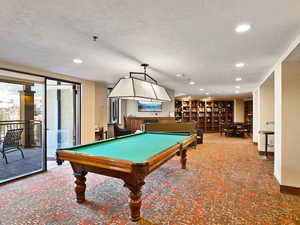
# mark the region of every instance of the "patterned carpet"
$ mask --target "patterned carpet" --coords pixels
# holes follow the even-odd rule
[[[187,160],[188,170],[180,170],[179,158],[174,158],[147,177],[143,190],[143,203],[141,211],[143,218],[138,224],[157,224],[170,225],[199,224],[254,225],[258,224],[267,225],[289,225],[300,224],[300,197],[279,193],[279,186],[273,176],[273,165],[271,161],[262,160],[258,154],[256,148],[249,139],[231,138],[220,138],[218,134],[210,134],[205,136],[205,143],[190,151]],[[56,167],[45,173],[33,176],[23,180],[0,186],[0,225],[32,225],[36,224],[55,225],[125,225],[136,224],[128,220],[128,191],[120,180],[93,174],[87,175],[87,186],[86,197],[88,201],[82,205],[76,203],[73,188],[73,178],[71,168],[66,163],[61,167]]]

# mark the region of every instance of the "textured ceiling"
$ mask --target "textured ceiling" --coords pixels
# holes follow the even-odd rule
[[[198,88],[203,88],[212,95],[233,95],[236,83],[234,79],[238,76],[244,78],[239,84],[241,94],[249,93],[266,74],[280,56],[300,32],[300,0],[275,1],[271,0],[253,0],[249,1],[233,0],[220,1],[216,0],[155,0],[151,1],[139,0],[91,0],[87,1],[77,0],[53,0],[49,1],[33,0],[0,0],[0,59],[29,66],[41,68],[54,72],[62,73],[93,80],[104,81],[112,84],[130,71],[142,71],[138,64],[145,62],[150,64],[149,73],[162,84],[173,89],[178,93],[202,95]],[[253,29],[249,32],[244,34],[236,34],[234,30],[236,25],[245,22],[250,23]],[[179,73],[196,82],[193,86],[189,85],[187,80],[174,76]],[[238,70],[233,65],[240,60],[247,65],[242,69]],[[82,65],[77,65],[72,62],[73,58],[79,58],[83,60]],[[97,42],[92,41],[93,34],[100,36]]]

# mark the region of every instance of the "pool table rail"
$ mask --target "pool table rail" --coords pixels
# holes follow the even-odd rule
[[[186,169],[185,168],[185,165],[183,165],[186,161],[186,150],[190,145],[196,142],[196,140],[197,140],[195,135],[193,135],[188,138],[170,147],[162,152],[159,153],[153,156],[146,161],[147,162],[149,163],[149,173],[159,167],[167,161],[174,157],[176,155],[184,157],[185,159],[183,159],[182,164],[182,168]]]
[[[117,159],[100,156],[95,156],[87,154],[79,153],[70,151],[62,150],[57,150],[57,159],[63,161],[68,161],[101,168],[106,168],[112,170],[128,173],[132,173],[132,166],[133,162],[132,161]]]

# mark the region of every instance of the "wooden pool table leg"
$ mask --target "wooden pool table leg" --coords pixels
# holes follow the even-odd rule
[[[74,175],[76,179],[75,182],[75,191],[78,203],[83,203],[85,200],[86,181],[86,177],[87,172],[83,171],[81,172],[74,172]]]
[[[149,172],[149,167],[148,163],[136,163],[132,165],[132,171],[130,175],[126,177],[123,178],[125,184],[123,185],[126,187],[130,190],[129,199],[130,197],[129,205],[131,213],[131,220],[133,221],[137,221],[141,219],[140,212],[141,207],[142,203],[142,194],[141,190],[143,185],[145,184],[144,180],[146,176]]]
[[[179,149],[180,160],[182,169],[186,169],[187,154],[187,150],[183,148],[183,146],[184,145],[180,144]]]
[[[186,152],[188,151],[186,149],[182,149],[181,152],[180,156],[181,154],[181,158],[180,162],[181,160],[181,165],[182,169],[186,169],[187,154]]]
[[[141,219],[140,212],[141,207],[142,203],[141,197],[142,195],[141,189],[145,182],[137,184],[134,185],[126,183],[125,184],[124,186],[128,188],[130,191],[129,197],[130,199],[129,205],[131,213],[131,220],[133,221],[137,221]]]

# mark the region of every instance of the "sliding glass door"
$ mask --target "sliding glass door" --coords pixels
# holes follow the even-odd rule
[[[47,104],[47,147],[47,156],[48,160],[55,159],[55,153],[58,148],[70,147],[80,143],[80,85],[74,83],[58,80],[48,79],[46,80]]]
[[[40,172],[45,171],[50,164],[51,168],[57,164],[53,161],[56,157],[55,153],[58,148],[69,147],[80,143],[80,92],[81,88],[80,84],[61,80],[54,79],[35,74],[5,69],[0,69],[0,184],[18,178]]]
[[[31,76],[18,73],[0,70],[0,155],[0,183],[42,171],[46,168],[44,137],[45,105],[45,79],[40,77]]]

